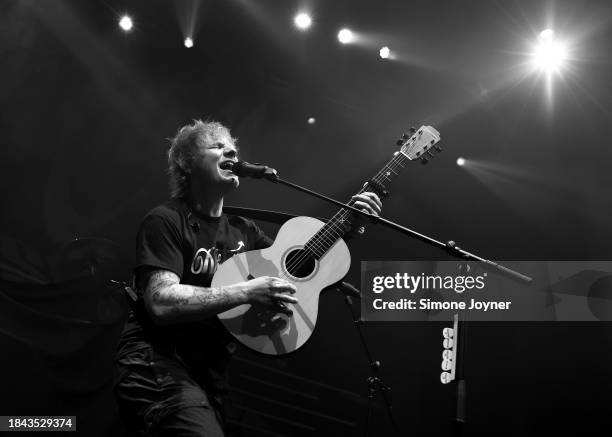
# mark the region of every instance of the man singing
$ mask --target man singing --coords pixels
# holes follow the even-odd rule
[[[219,263],[240,252],[268,247],[272,242],[254,223],[241,217],[223,214],[223,197],[239,186],[239,179],[230,169],[238,157],[236,141],[221,123],[197,121],[182,127],[171,141],[168,155],[171,195],[170,201],[151,210],[143,220],[137,236],[135,278],[138,298],[131,313],[120,341],[116,362],[118,374],[115,391],[120,413],[130,430],[148,436],[223,436],[225,426],[221,400],[226,392],[226,367],[230,354],[228,346],[231,338],[215,316],[236,306],[249,303],[267,305],[279,312],[291,313],[286,304],[296,304],[295,287],[287,281],[273,277],[261,277],[224,287],[211,287],[211,281]],[[355,206],[375,215],[380,214],[381,202],[373,192],[355,196]]]

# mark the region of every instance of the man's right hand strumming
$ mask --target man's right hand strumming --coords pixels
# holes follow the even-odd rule
[[[276,277],[262,276],[236,285],[231,287],[237,287],[241,289],[245,297],[245,303],[258,304],[265,305],[284,313],[288,315],[292,314],[291,310],[285,306],[286,303],[297,304],[299,300],[290,294],[296,293],[296,287],[287,281]]]
[[[144,273],[144,298],[145,306],[152,320],[159,325],[182,323],[197,322],[225,311],[242,304],[258,304],[266,306],[280,313],[291,315],[291,310],[284,305],[287,303],[297,304],[298,300],[290,295],[296,292],[295,286],[280,278],[264,276],[230,286],[206,288],[180,283],[180,278],[175,273],[165,270],[152,269]]]

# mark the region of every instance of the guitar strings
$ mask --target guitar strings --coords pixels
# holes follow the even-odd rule
[[[308,241],[304,246],[304,253],[299,256],[286,265],[287,272],[293,271],[302,267],[304,263],[314,256],[322,257],[337,240],[341,238],[343,231],[342,227],[344,220],[354,213],[349,210],[342,208],[320,229]],[[382,185],[384,178],[388,182],[391,180],[389,172],[396,174],[399,167],[404,168],[404,161],[401,160],[408,158],[402,153],[398,152],[377,174],[372,180]],[[358,194],[363,193],[367,187],[367,184],[359,190]],[[350,201],[349,205],[353,205],[355,201]],[[283,272],[284,279],[289,279]],[[312,250],[308,249],[308,245],[312,247]],[[317,248],[321,253],[317,253]]]
[[[296,259],[286,265],[286,269],[289,274],[295,268],[299,269],[308,259],[318,256],[320,258],[341,238],[342,232],[340,228],[342,221],[352,214],[348,209],[342,208],[308,240],[304,246],[304,253]],[[406,159],[411,160],[402,152],[396,152],[388,164],[371,179],[380,184],[383,178],[391,181],[389,172],[383,170],[387,169],[396,175],[399,174],[393,170],[405,167]],[[291,280],[292,278],[280,271],[280,277],[287,280]],[[367,187],[367,183],[359,190],[358,194],[363,193]],[[322,251],[321,256],[314,250],[318,248]],[[313,246],[312,251],[306,248],[309,245]],[[355,203],[351,200],[348,204],[352,206]],[[341,217],[340,222],[336,225],[338,221],[337,216]],[[325,249],[325,242],[329,247]],[[337,235],[333,229],[338,231]],[[333,233],[333,235],[328,234]]]
[[[325,252],[342,236],[342,231],[340,228],[342,221],[352,213],[345,209],[341,209],[320,229],[316,233],[305,245],[304,255],[286,266],[288,269],[297,267],[298,268],[313,255],[321,257],[325,255]],[[403,152],[399,151],[394,154],[390,162],[384,166],[382,170],[372,179],[379,183],[381,178],[392,180],[387,176],[388,172],[384,172],[385,168],[397,175],[398,173],[394,171],[400,167],[404,168],[405,159],[410,159]],[[333,222],[338,222],[336,216],[340,214],[342,216],[338,225]],[[312,251],[305,249],[309,244],[314,247]],[[323,253],[319,254],[314,250],[318,248]],[[434,135],[433,138],[439,141],[438,137]],[[365,186],[358,193],[364,192]],[[326,242],[329,246],[326,250],[325,246]],[[339,231],[336,235],[334,228]],[[330,237],[328,239],[329,233],[333,233]],[[353,205],[352,201],[349,205]],[[403,160],[403,162],[398,161]]]
[[[306,251],[310,252],[318,257],[322,257],[325,253],[341,236],[346,231],[343,228],[345,219],[349,217],[352,213],[344,208],[338,212],[306,243],[305,247]],[[358,192],[361,193],[364,191],[365,186]],[[349,205],[354,205],[354,201],[350,201]],[[289,268],[294,267],[292,264]],[[295,260],[298,262],[302,260]]]
[[[382,184],[382,179],[386,179],[389,183],[392,179],[387,174],[391,172],[397,175],[398,173],[393,170],[398,170],[398,167],[404,167],[401,162],[394,162],[395,158],[395,157],[372,179],[376,182]],[[354,213],[344,208],[339,211],[330,219],[328,229],[332,231],[335,229],[341,230],[340,225],[336,225],[333,221],[338,221],[336,215],[342,215],[340,222],[347,217]],[[336,235],[332,235],[333,240],[331,241],[332,245],[341,236],[340,234]],[[319,241],[325,237],[326,232],[324,228],[321,228],[322,238],[319,238]],[[366,186],[361,189],[358,194],[365,191]],[[316,243],[317,238],[316,233],[313,239]],[[353,201],[348,204],[352,206]]]
[[[288,270],[298,269],[313,255],[323,257],[325,253],[342,236],[342,221],[353,213],[349,210],[344,208],[339,211],[306,243],[304,252],[306,253],[297,258],[287,265]],[[393,170],[397,170],[400,167],[404,167],[403,163],[399,161],[406,156],[398,152],[394,157],[373,179],[376,183],[381,183],[383,179],[391,180],[388,174],[389,170],[395,174],[399,174]],[[367,187],[366,184],[357,194],[364,192]],[[313,250],[306,249],[308,245],[313,246]],[[315,250],[320,249],[321,255]],[[328,246],[327,250],[325,247],[326,243]],[[353,204],[352,200],[349,205]],[[399,155],[400,159],[396,159]]]
[[[341,232],[340,225],[335,225],[336,215],[343,214],[342,220],[353,213],[345,209],[342,209],[322,228],[312,237],[307,244],[312,242],[316,250],[318,242],[324,241],[325,244],[330,242],[327,238],[328,230],[334,234],[331,236],[331,245],[333,245],[337,239],[341,237]],[[398,151],[394,155],[391,161],[372,179],[379,183],[381,178],[387,179],[389,181],[391,180],[389,172],[385,172],[385,169],[397,175],[398,173],[393,170],[398,170],[398,167],[404,167],[405,160],[410,158],[402,152]],[[327,250],[324,245],[319,247],[322,251],[321,255],[316,252],[314,253],[318,256],[323,256]],[[333,229],[339,229],[340,233],[337,236]],[[439,141],[439,137],[432,135],[432,138]],[[359,193],[364,192],[363,188]],[[428,133],[432,133],[427,128]]]
[[[320,249],[322,253],[315,253],[320,256],[323,256],[326,251],[325,245],[331,246],[341,237],[344,230],[343,225],[344,220],[353,215],[352,211],[343,208],[334,215],[327,225],[320,229],[319,231],[311,240],[315,248]],[[374,177],[373,180],[378,183],[381,183],[384,178],[388,181],[392,180],[386,175],[388,169],[396,174],[398,174],[392,170],[398,169],[398,165],[404,167],[399,163],[392,162],[384,167],[380,174]],[[362,194],[367,187],[367,185],[358,192]],[[352,200],[349,205],[355,205]]]
[[[381,183],[383,179],[387,179],[388,182],[391,179],[385,174],[388,173],[384,170],[390,170],[397,174],[397,173],[392,170],[396,170],[399,166],[403,167],[402,163],[397,163],[392,160],[392,161],[385,166],[373,179],[376,183]],[[335,228],[340,228],[332,222],[338,219],[338,215],[343,216],[340,218],[345,218],[349,215],[354,213],[344,208],[342,208],[332,217],[328,223],[328,228],[334,229]],[[358,193],[358,194],[364,192],[366,187],[362,187]],[[323,233],[321,234],[325,234],[325,229],[323,228],[319,231]],[[316,241],[317,238],[316,235],[312,238]]]
[[[325,226],[320,229],[311,239],[307,244],[312,242],[315,248],[323,248],[323,253],[321,254],[315,253],[320,256],[324,255],[325,250],[324,246],[318,243],[323,242],[333,244],[340,237],[342,232],[341,225],[342,220],[353,214],[350,210],[343,208],[334,215]],[[401,162],[396,162],[397,154],[373,179],[376,183],[381,183],[383,179],[391,180],[387,175],[388,171],[384,170],[389,170],[395,174],[398,174],[393,170],[397,170],[400,167],[404,167]],[[365,191],[366,186],[361,189],[358,194]],[[332,233],[331,239],[326,238]],[[349,205],[353,204],[352,200]],[[335,230],[340,232],[333,232]]]

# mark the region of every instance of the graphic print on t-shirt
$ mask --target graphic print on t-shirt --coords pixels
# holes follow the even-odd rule
[[[218,248],[214,247],[209,249],[201,248],[197,250],[192,261],[191,266],[191,273],[198,275],[200,274],[207,275],[213,274],[216,270],[219,261],[220,255]]]
[[[230,250],[230,252],[235,253],[237,253],[245,246],[243,241],[239,241],[238,246],[236,249]]]
[[[208,276],[213,274],[216,272],[218,265],[221,261],[221,254],[217,247],[213,247],[209,249],[200,248],[196,251],[191,264],[191,274]],[[239,241],[236,249],[230,249],[229,253],[235,254],[245,247],[244,241]]]

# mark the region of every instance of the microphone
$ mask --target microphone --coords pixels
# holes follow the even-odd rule
[[[230,166],[233,173],[240,177],[249,177],[258,179],[263,178],[269,179],[273,181],[277,181],[278,179],[277,171],[274,169],[264,165],[256,163],[257,164],[252,164],[245,161],[239,161]]]

